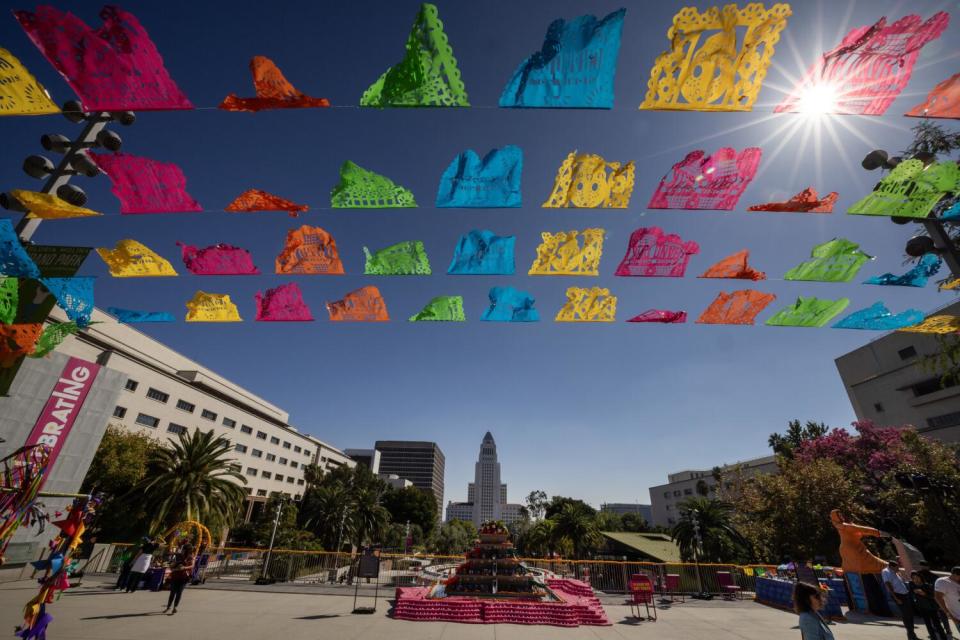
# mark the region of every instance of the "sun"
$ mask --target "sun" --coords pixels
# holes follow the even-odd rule
[[[804,115],[817,117],[835,112],[837,108],[838,97],[836,88],[829,84],[825,83],[821,84],[816,84],[806,87],[798,103],[798,111]]]

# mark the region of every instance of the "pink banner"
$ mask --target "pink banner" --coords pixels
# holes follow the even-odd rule
[[[15,16],[26,33],[47,59],[63,76],[80,98],[86,111],[100,111],[193,109],[192,105],[169,75],[157,49],[136,17],[117,7],[107,6],[99,13],[104,25],[95,31],[73,14],[48,6],[39,6],[35,12],[16,11]]]
[[[100,369],[99,365],[77,358],[70,358],[65,366],[50,395],[27,441],[26,446],[42,444],[49,446],[49,464],[51,468],[63,446],[93,384]]]
[[[112,192],[121,200],[121,214],[192,212],[201,212],[203,207],[186,192],[186,179],[177,165],[122,153],[108,154],[101,154],[90,152],[89,156],[110,178],[112,185]]]

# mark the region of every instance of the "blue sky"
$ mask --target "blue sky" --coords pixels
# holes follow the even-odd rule
[[[228,92],[253,95],[247,64],[254,54],[271,57],[302,92],[355,106],[361,94],[389,65],[398,62],[419,3],[407,0],[329,3],[181,2],[123,2],[147,27],[173,77],[200,111],[141,114],[133,127],[120,129],[125,151],[179,164],[204,214],[120,216],[106,177],[78,180],[103,218],[44,223],[34,239],[39,243],[111,246],[120,238],[136,238],[180,265],[176,240],[202,246],[224,241],[249,249],[265,276],[192,277],[114,280],[93,254],[80,273],[97,276],[97,305],[182,312],[196,289],[231,294],[247,322],[230,325],[177,324],[144,328],[148,333],[290,411],[292,424],[340,447],[369,447],[377,439],[434,440],[447,456],[446,498],[463,499],[484,432],[493,432],[512,501],[534,489],[601,501],[649,502],[648,487],[663,482],[667,473],[767,454],[766,437],[795,417],[845,425],[855,418],[832,360],[876,334],[828,329],[684,325],[648,326],[621,322],[650,307],[687,310],[693,320],[719,292],[745,283],[694,278],[718,259],[747,247],[753,264],[771,279],[756,286],[779,297],[759,320],[803,295],[851,298],[850,311],[882,299],[895,311],[914,305],[928,311],[953,298],[952,293],[856,284],[869,276],[902,270],[903,244],[912,231],[883,219],[843,215],[879,178],[859,168],[860,158],[873,148],[902,150],[916,121],[900,115],[957,70],[959,24],[924,49],[908,87],[883,117],[831,116],[836,138],[817,144],[812,120],[777,153],[773,152],[799,114],[772,114],[772,108],[819,53],[834,46],[849,28],[915,11],[924,17],[957,6],[947,2],[796,2],[753,113],[638,112],[654,57],[667,46],[666,31],[681,2],[628,2],[616,82],[616,107],[610,111],[495,109],[501,90],[520,61],[539,48],[549,22],[590,12],[603,16],[624,4],[610,1],[437,2],[474,109],[382,110],[347,108],[238,114],[212,110]],[[735,212],[647,211],[644,207],[661,176],[691,149],[764,147],[760,171]],[[253,293],[289,280],[269,273],[287,230],[303,224],[321,225],[336,237],[348,275],[296,278],[320,322],[305,324],[254,323]],[[471,147],[480,153],[507,144],[520,145],[525,153],[522,209],[441,211],[432,207],[440,173],[457,153]],[[419,210],[316,210],[294,220],[281,213],[239,215],[216,212],[252,186],[325,208],[340,164],[348,158],[413,190]],[[541,210],[560,162],[571,149],[637,163],[636,185],[629,210]],[[701,243],[683,279],[613,278],[631,230],[651,224]],[[608,230],[600,278],[526,277],[541,232],[593,227]],[[517,235],[517,276],[447,277],[445,270],[459,235],[473,228]],[[782,282],[782,273],[806,258],[812,246],[838,236],[850,238],[875,257],[851,284]],[[19,169],[23,156],[38,152],[41,133],[79,130],[59,117],[0,119],[0,188],[37,188]],[[362,246],[377,248],[412,238],[424,241],[435,272],[430,278],[364,278]],[[559,324],[551,321],[569,286],[608,286],[620,298],[617,324]],[[388,325],[327,323],[323,304],[367,283],[380,287],[394,321]],[[527,326],[479,322],[488,288],[506,284],[532,292],[545,321]],[[0,19],[0,39],[61,102],[73,95],[8,14]],[[786,198],[807,186],[841,193],[834,215],[745,213],[748,204]],[[463,294],[468,324],[406,323],[431,297]],[[58,3],[97,25],[98,3]]]

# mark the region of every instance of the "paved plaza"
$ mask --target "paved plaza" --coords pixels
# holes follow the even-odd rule
[[[795,615],[747,601],[687,601],[659,609],[659,622],[636,622],[629,618],[630,610],[615,596],[603,598],[612,626],[568,628],[396,621],[388,617],[390,602],[382,599],[373,615],[350,615],[353,604],[352,591],[307,593],[309,588],[298,590],[237,590],[188,586],[179,612],[173,617],[160,613],[166,602],[167,592],[116,593],[105,587],[112,582],[109,576],[87,578],[79,587],[68,591],[48,609],[54,618],[47,637],[74,640],[130,640],[140,638],[155,640],[215,639],[246,640],[277,638],[284,640],[353,639],[430,640],[528,640],[563,638],[577,639],[742,640],[800,639]],[[853,616],[850,622],[833,626],[837,640],[898,640],[906,637],[903,628],[893,622]],[[12,632],[25,602],[37,591],[30,581],[0,583],[0,629]]]

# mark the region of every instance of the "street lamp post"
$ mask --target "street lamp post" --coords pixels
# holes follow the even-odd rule
[[[276,534],[278,527],[283,507],[283,501],[281,498],[277,504],[275,517],[270,541],[265,561],[263,567],[261,578],[261,582],[266,582],[268,569],[270,562]]]

